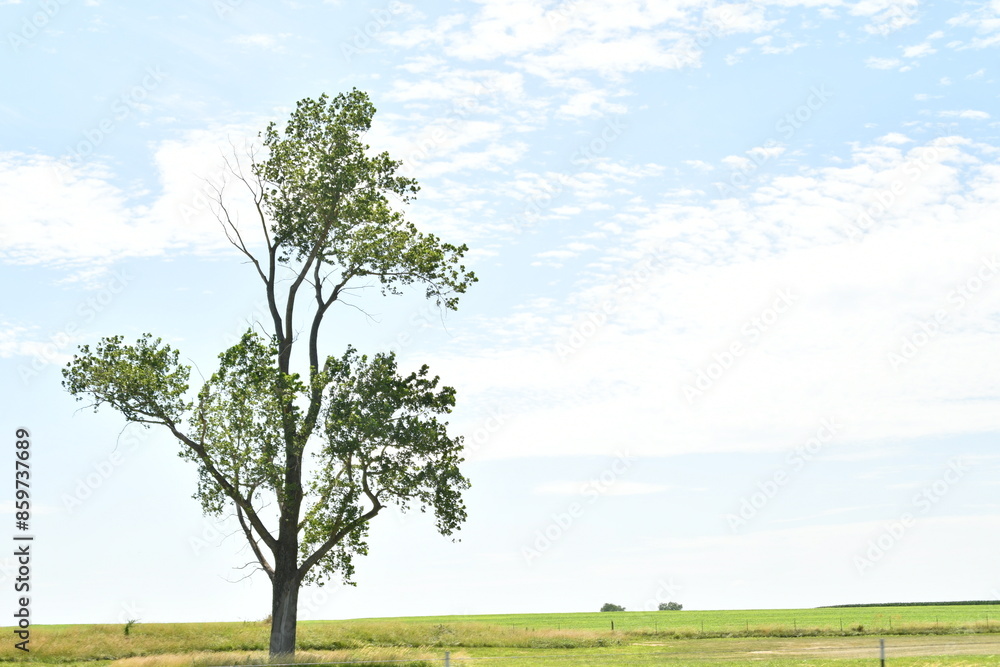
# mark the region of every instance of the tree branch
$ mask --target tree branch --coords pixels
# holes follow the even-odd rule
[[[242,508],[237,504],[236,510],[238,519],[241,526],[254,554],[258,560],[261,566],[271,580],[273,581],[274,573],[273,569],[260,550],[256,539],[253,535],[251,528],[246,522],[244,518]]]
[[[257,259],[248,249],[237,226],[233,221],[223,196],[222,188],[213,185],[216,195],[216,200],[222,215],[217,212],[216,216],[229,242],[250,260],[254,265],[263,282],[267,283],[267,279]],[[237,178],[246,183],[245,179],[240,172],[235,171],[229,163],[229,159],[224,159],[230,170]],[[230,230],[236,235],[235,241]]]
[[[341,540],[352,531],[359,526],[375,517],[384,507],[370,488],[368,481],[368,469],[367,464],[362,472],[361,481],[363,490],[373,505],[371,509],[337,531],[335,526],[330,537],[311,555],[303,562],[299,569],[300,578],[304,577],[312,567],[318,562]]]
[[[262,522],[248,499],[244,498],[234,486],[219,472],[204,446],[194,441],[178,430],[175,424],[169,420],[160,422],[168,428],[176,438],[189,447],[200,459],[208,472],[216,481],[226,494],[238,507],[244,510],[251,524],[268,547],[274,552],[277,547],[277,540],[271,535]]]
[[[298,576],[300,580],[305,577],[309,570],[324,557],[328,554],[331,549],[353,530],[359,526],[369,521],[379,513],[383,506],[380,504],[375,506],[370,510],[345,526],[339,531],[331,535],[331,537],[318,548],[314,553],[304,560],[298,571]]]
[[[310,379],[311,394],[308,410],[303,420],[300,438],[304,441],[310,437],[315,427],[322,404],[322,394],[325,387],[316,381],[320,370],[318,345],[320,328],[325,313],[337,299],[342,289],[353,276],[353,272],[349,271],[340,283],[336,285],[328,298],[324,300],[320,272],[320,262],[316,262],[314,278],[317,304],[317,309],[314,315],[309,339]]]

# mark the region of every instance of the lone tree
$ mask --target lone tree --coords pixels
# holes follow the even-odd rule
[[[683,606],[680,604],[672,601],[665,603],[659,603],[658,608],[659,611],[678,610],[682,610]]]
[[[624,607],[616,604],[610,603],[605,603],[600,610],[602,612],[606,612],[625,611]]]
[[[265,158],[251,151],[249,172],[228,161],[231,173],[253,196],[252,217],[262,239],[249,245],[220,188],[217,214],[230,242],[248,258],[266,293],[270,316],[265,337],[250,328],[238,343],[221,353],[219,368],[194,396],[189,396],[189,368],[179,363],[179,351],[146,333],[132,346],[117,336],[103,338],[93,350],[84,345],[63,371],[63,386],[79,399],[92,398],[94,410],[107,403],[130,422],[165,427],[181,444],[181,456],[199,466],[197,497],[209,516],[233,511],[257,562],[272,582],[271,657],[294,654],[299,587],[305,583],[322,583],[336,573],[352,585],[353,556],[366,553],[368,524],[388,504],[434,511],[438,532],[450,536],[467,517],[461,494],[470,484],[460,472],[462,437],[450,437],[438,416],[452,411],[456,391],[430,376],[426,365],[406,375],[398,373],[394,354],[360,355],[352,346],[339,356],[321,357],[321,328],[330,309],[351,288],[376,283],[384,294],[399,294],[406,284],[425,287],[426,297],[451,310],[476,277],[460,263],[468,247],[451,245],[418,230],[390,205],[390,197],[408,203],[419,189],[415,180],[395,174],[400,164],[385,153],[370,155],[361,140],[376,110],[365,93],[354,89],[351,93],[301,100],[282,131],[272,122],[262,134]],[[293,361],[306,369],[303,375],[293,370]]]

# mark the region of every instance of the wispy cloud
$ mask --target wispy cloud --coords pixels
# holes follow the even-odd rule
[[[903,51],[903,56],[906,58],[921,58],[933,54],[937,52],[928,41],[919,44],[906,47],[902,47]]]
[[[889,134],[871,146],[857,146],[848,167],[823,167],[771,178],[746,195],[749,206],[728,198],[700,202],[662,200],[653,207],[624,208],[611,219],[629,230],[598,264],[620,268],[595,275],[557,309],[549,303],[520,338],[521,346],[479,354],[470,348],[459,361],[437,360],[475,387],[488,377],[490,392],[538,401],[542,394],[553,398],[521,410],[492,455],[532,455],[534,440],[548,442],[546,452],[597,454],[629,442],[639,454],[666,455],[695,451],[754,450],[787,445],[824,414],[836,413],[850,424],[843,441],[989,430],[999,397],[992,391],[992,371],[982,366],[990,340],[978,333],[985,320],[1000,311],[994,289],[983,293],[975,309],[948,310],[946,330],[902,372],[890,361],[911,334],[940,307],[955,308],[955,286],[973,277],[991,260],[987,249],[1000,246],[1000,231],[987,223],[1000,193],[1000,175],[978,157],[982,149],[956,137],[918,145],[899,134]],[[698,406],[687,402],[683,389],[737,342],[745,352],[707,388],[703,401],[716,417],[706,423]],[[752,325],[784,285],[794,285],[795,308],[763,333]],[[639,283],[624,269],[646,252],[668,258]],[[596,376],[606,388],[593,399],[573,399]],[[843,348],[844,332],[869,332],[850,349]],[[619,416],[613,423],[595,417],[598,406]],[[969,403],[942,398],[955,395],[983,397]],[[508,329],[513,322],[484,327],[491,332]],[[556,347],[561,344],[573,353],[562,361]],[[958,349],[982,351],[968,356],[955,354]],[[778,406],[795,403],[794,415]],[[771,378],[762,394],[760,378]],[[942,388],[941,377],[953,378]]]
[[[97,160],[83,165],[42,155],[0,153],[0,195],[11,202],[0,221],[1,257],[11,263],[62,266],[80,272],[129,257],[163,256],[181,250],[198,253],[219,251],[227,246],[211,207],[215,189],[226,181],[223,152],[231,149],[229,138],[252,135],[248,128],[232,126],[211,131],[190,133],[185,139],[161,142],[154,155],[163,189],[152,201],[148,192],[126,190],[117,185],[117,174]]]
[[[947,110],[939,112],[938,116],[945,118],[956,118],[976,120],[987,120],[992,116],[986,111],[966,109],[968,110]]]
[[[602,488],[600,494],[610,496],[623,496],[656,494],[669,490],[670,486],[625,480],[616,480],[614,484]],[[554,481],[539,485],[533,492],[539,495],[576,496],[586,493],[590,482]]]
[[[240,46],[258,48],[275,52],[282,52],[284,49],[283,43],[293,35],[286,33],[272,34],[258,33],[254,34],[237,35],[226,39],[227,43]]]
[[[898,68],[902,65],[902,61],[895,58],[870,57],[864,62],[868,68],[885,70]]]
[[[983,3],[981,7],[972,12],[965,12],[947,21],[950,26],[969,28],[973,30],[975,35],[969,42],[960,44],[959,48],[971,48],[980,49],[1000,46],[1000,5],[994,0],[987,3]]]

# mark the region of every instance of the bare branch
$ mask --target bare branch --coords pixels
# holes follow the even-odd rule
[[[252,577],[256,570],[261,568],[258,563],[251,561],[241,566],[237,566],[233,569],[244,569],[252,566],[256,569],[250,572],[246,575],[242,577],[232,580],[226,579],[227,582],[232,583],[238,583]]]
[[[260,278],[267,284],[267,277],[264,273],[258,260],[249,250],[236,224],[233,220],[225,203],[223,187],[212,185],[215,192],[215,200],[218,204],[219,210],[216,215],[229,242],[250,260],[254,264]],[[225,155],[223,159],[230,173],[246,185],[251,192],[256,202],[258,198],[258,194],[249,183],[243,174],[238,158],[235,158],[235,147],[233,147],[235,166]]]

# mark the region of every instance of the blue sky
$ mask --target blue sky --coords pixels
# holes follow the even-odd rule
[[[1000,410],[1000,131],[997,78],[1000,3],[812,0],[739,3],[585,0],[562,2],[149,2],[1,0],[0,271],[6,288],[0,318],[5,433],[25,425],[34,435],[35,622],[256,620],[269,614],[269,583],[235,568],[252,558],[229,522],[202,518],[193,494],[197,476],[165,434],[128,428],[116,413],[85,410],[61,389],[59,371],[80,344],[150,331],[175,346],[207,378],[219,353],[261,314],[263,294],[213,218],[208,196],[222,181],[224,154],[251,145],[268,122],[284,120],[297,99],[361,88],[379,110],[366,142],[395,156],[423,188],[406,213],[421,228],[468,247],[479,280],[454,313],[441,314],[414,293],[381,299],[375,289],[335,312],[326,349],[397,350],[403,367],[426,363],[459,393],[451,428],[466,437],[469,519],[457,544],[439,536],[426,516],[387,514],[373,522],[371,555],[359,561],[355,589],[333,584],[301,596],[301,618],[592,610],[609,601],[639,610],[673,599],[695,609],[788,607],[861,602],[1000,598],[997,440]],[[0,561],[0,578],[11,579],[10,558]]]

